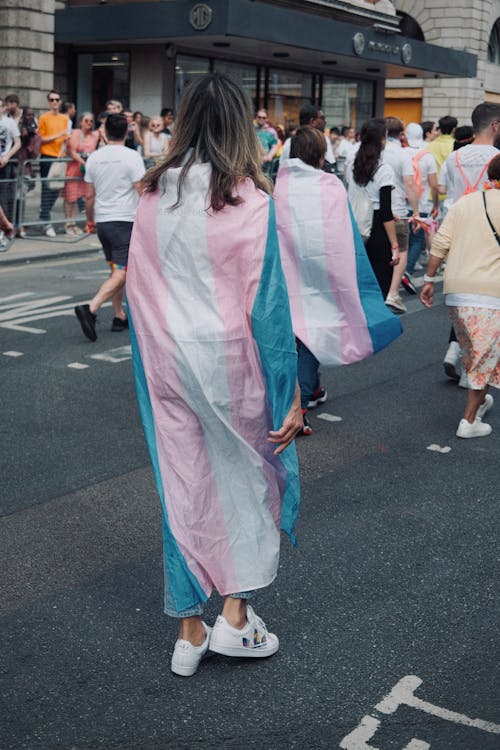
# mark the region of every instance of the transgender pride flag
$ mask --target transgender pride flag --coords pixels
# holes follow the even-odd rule
[[[402,328],[398,319],[386,306],[366,253],[364,245],[350,210],[346,191],[338,178],[306,164],[298,158],[284,160],[280,167],[274,196],[281,256],[289,293],[294,333],[323,365],[349,364],[364,359],[385,347],[401,333]]]
[[[127,289],[134,368],[139,405],[163,512],[164,560],[167,606],[181,613],[206,600],[215,585],[221,595],[261,588],[271,583],[278,571],[280,526],[292,536],[299,503],[298,469],[294,444],[275,457],[275,446],[267,441],[268,431],[279,428],[293,401],[296,379],[296,353],[285,282],[281,266],[272,200],[247,179],[238,190],[243,202],[214,213],[206,208],[211,169],[208,164],[193,164],[183,185],[182,203],[176,208],[179,169],[170,169],[162,176],[158,191],[141,196],[131,243],[127,277]]]

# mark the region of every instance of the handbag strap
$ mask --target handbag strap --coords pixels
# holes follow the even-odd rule
[[[498,244],[500,245],[500,237],[493,224],[487,210],[486,199],[485,195],[487,194],[483,191],[482,194],[484,207],[486,215],[486,217],[491,228],[496,239]]]

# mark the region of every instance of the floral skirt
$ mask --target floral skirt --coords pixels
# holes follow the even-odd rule
[[[449,306],[449,312],[462,353],[463,366],[466,372],[469,389],[480,390],[489,385],[500,389],[500,310],[467,306]]]

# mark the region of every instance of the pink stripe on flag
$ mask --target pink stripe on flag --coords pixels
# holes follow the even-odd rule
[[[206,448],[203,432],[197,416],[191,408],[179,375],[175,334],[168,329],[166,312],[169,290],[161,265],[157,240],[157,220],[160,196],[160,191],[143,195],[139,205],[131,243],[127,288],[127,293],[133,316],[134,325],[146,375],[155,424],[159,464],[164,490],[166,511],[170,527],[189,568],[207,595],[211,593],[213,582],[231,592],[238,592],[238,587],[223,514],[217,500],[217,490]]]
[[[349,364],[373,354],[373,347],[361,301],[357,284],[356,262],[353,233],[349,212],[346,192],[341,182],[333,175],[317,170],[320,183],[321,205],[326,266],[331,293],[340,315],[340,331],[341,349],[343,364]]]

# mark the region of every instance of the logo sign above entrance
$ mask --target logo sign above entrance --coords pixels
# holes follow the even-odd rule
[[[201,31],[207,28],[210,24],[212,20],[213,12],[211,7],[205,3],[198,3],[191,8],[189,19],[190,23],[195,30]]]

